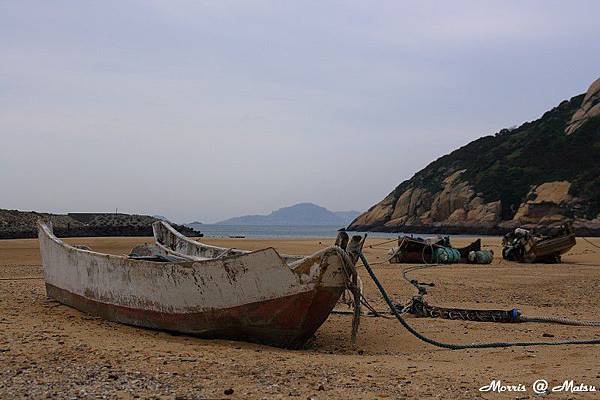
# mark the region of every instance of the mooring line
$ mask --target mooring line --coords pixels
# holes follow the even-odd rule
[[[360,252],[359,256],[365,268],[377,287],[392,313],[405,329],[420,340],[438,347],[455,350],[464,349],[493,348],[519,347],[540,346],[576,345],[583,345],[587,344],[594,345],[600,345],[600,339],[592,340],[578,340],[556,341],[552,342],[548,341],[530,342],[498,342],[482,343],[460,344],[442,342],[428,337],[420,333],[409,324],[405,320],[398,311],[384,288],[370,266],[365,256]]]
[[[399,238],[396,238],[382,242],[370,245],[367,247],[372,248],[377,247],[382,245],[397,241],[398,239]]]
[[[42,277],[23,277],[5,278],[0,278],[0,281],[5,281],[22,280],[31,280],[40,279],[44,279],[43,275]]]
[[[600,246],[595,244],[586,238],[585,237],[581,237],[581,239],[582,239],[588,243],[589,244],[597,248],[600,248]]]
[[[576,320],[563,317],[551,316],[532,316],[522,315],[514,308],[515,315],[510,322],[515,323],[552,323],[566,325],[577,326],[600,327],[600,321],[587,320]],[[407,274],[414,271],[434,267],[441,267],[446,265],[436,264],[431,264],[429,265],[421,265],[410,267],[404,270],[402,275],[405,280],[416,288],[423,299],[425,294],[422,287],[423,285],[428,286],[433,286],[433,284],[428,284],[414,279],[410,279]],[[453,309],[453,312],[466,313],[485,313],[491,310],[479,310]],[[439,308],[439,307],[428,305],[423,301],[424,304],[430,307]],[[406,307],[410,307],[412,302]],[[458,318],[449,318],[452,319],[460,319]],[[463,319],[467,321],[471,319]]]

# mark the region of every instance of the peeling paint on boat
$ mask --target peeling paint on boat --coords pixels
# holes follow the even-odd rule
[[[115,321],[133,325],[212,337],[235,338],[266,343],[286,347],[299,347],[310,338],[327,317],[345,288],[345,273],[343,269],[348,261],[346,253],[338,247],[327,248],[297,262],[306,267],[296,271],[272,248],[249,252],[238,251],[224,257],[182,262],[155,262],[103,254],[70,246],[54,236],[50,227],[39,223],[39,240],[48,295],[67,305]]]

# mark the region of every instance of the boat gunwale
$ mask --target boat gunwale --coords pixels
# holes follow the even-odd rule
[[[92,250],[87,250],[71,245],[55,235],[54,234],[50,226],[45,223],[41,222],[38,226],[43,229],[47,237],[57,244],[70,250],[82,253],[87,253],[96,256],[100,256],[130,262],[141,265],[145,264],[154,266],[157,265],[173,265],[186,267],[190,267],[194,264],[202,264],[217,261],[222,261],[227,259],[231,259],[252,254],[263,252],[267,250],[272,250],[285,265],[285,262],[275,248],[271,247],[250,251],[242,254],[236,254],[218,259],[212,258],[212,259],[192,261],[193,260],[177,261],[156,261],[142,260],[128,257],[128,256],[105,253]],[[310,255],[305,258],[311,257]]]
[[[69,251],[84,254],[88,254],[97,257],[102,257],[119,261],[123,261],[151,268],[171,266],[176,266],[186,268],[193,268],[197,266],[222,268],[223,263],[229,260],[265,252],[270,251],[276,255],[283,266],[287,267],[290,272],[296,275],[302,274],[290,266],[274,247],[270,246],[265,248],[251,251],[244,251],[244,253],[225,256],[221,258],[214,258],[194,261],[190,260],[182,261],[156,261],[142,260],[128,257],[128,256],[103,253],[92,250],[82,249],[71,245],[54,235],[51,224],[48,224],[42,221],[38,221],[38,228],[44,231],[44,234],[55,243]],[[333,250],[341,258],[341,262],[344,263],[344,258],[340,251],[341,249],[335,246],[331,246],[297,260],[293,264],[304,262],[310,258],[317,256],[321,258],[328,252]],[[319,263],[323,262],[320,259]]]

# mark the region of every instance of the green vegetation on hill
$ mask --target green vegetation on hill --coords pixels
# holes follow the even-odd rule
[[[565,129],[573,114],[581,105],[584,95],[579,95],[547,112],[538,120],[525,123],[515,129],[505,129],[492,136],[482,137],[438,159],[393,190],[396,199],[409,187],[423,187],[434,193],[442,189],[442,180],[452,171],[466,169],[459,179],[470,183],[479,194],[488,202],[502,200],[502,220],[511,219],[519,206],[526,198],[531,186],[550,181],[566,180],[571,182],[570,194],[581,198],[583,206],[578,210],[572,210],[573,216],[591,219],[597,216],[600,211],[600,118],[593,118],[570,135],[565,134]]]

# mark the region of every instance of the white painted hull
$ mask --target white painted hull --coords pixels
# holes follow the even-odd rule
[[[80,249],[70,246],[54,236],[47,225],[39,224],[40,247],[48,295],[68,305],[116,321],[133,325],[212,337],[236,338],[267,343],[287,347],[300,347],[318,328],[327,317],[344,289],[347,275],[344,269],[348,259],[346,253],[338,247],[331,247],[296,262],[292,270],[273,248],[203,260],[172,263],[130,259],[126,257],[108,255]]]

